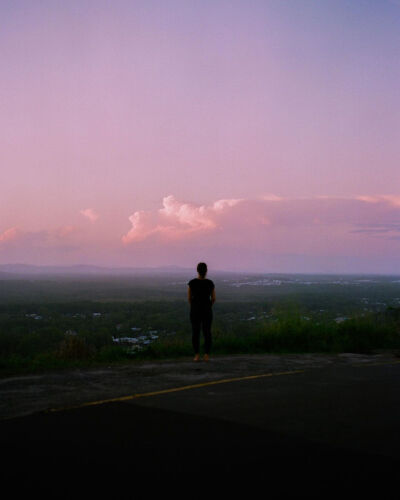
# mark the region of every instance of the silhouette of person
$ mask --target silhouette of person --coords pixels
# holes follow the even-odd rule
[[[197,266],[198,277],[193,279],[188,282],[188,301],[190,304],[190,318],[192,330],[192,343],[195,355],[193,360],[196,362],[200,360],[200,331],[203,330],[204,340],[204,360],[208,362],[212,343],[211,332],[211,326],[213,318],[212,306],[216,300],[215,291],[215,286],[212,280],[205,278],[208,270],[206,263],[200,262]]]

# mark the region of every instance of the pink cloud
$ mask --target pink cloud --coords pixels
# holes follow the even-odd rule
[[[77,227],[70,225],[63,225],[54,228],[39,230],[26,230],[15,227],[9,229],[0,234],[0,259],[3,263],[18,262],[41,264],[57,264],[63,261],[68,262],[72,258],[76,258],[78,264],[81,259],[79,256],[85,243],[82,240],[82,234]]]
[[[0,234],[0,244],[16,247],[16,245],[24,245],[28,248],[31,246],[55,246],[59,244],[63,244],[71,239],[78,231],[76,227],[71,225],[65,225],[59,227],[46,230],[28,231],[15,227],[10,228],[1,233]]]
[[[74,239],[78,236],[79,230],[76,226],[70,225],[64,225],[59,227],[45,231],[40,232],[37,234],[41,234],[43,242],[47,244],[56,244],[65,242]]]
[[[396,207],[400,207],[400,196],[392,195],[375,195],[373,196],[357,196],[356,199],[369,203],[381,203],[379,202],[388,203]]]
[[[73,234],[77,231],[76,227],[72,225],[65,225],[48,232],[50,234],[60,238],[64,238],[69,236]]]
[[[16,227],[11,227],[0,234],[0,243],[3,242],[11,241],[17,239],[21,231]]]
[[[123,243],[145,242],[155,234],[168,249],[168,242],[188,247],[201,244],[206,245],[211,249],[216,246],[223,247],[248,249],[253,248],[261,251],[277,253],[299,251],[315,255],[319,252],[323,253],[384,251],[389,239],[400,237],[400,206],[398,197],[390,195],[368,197],[364,196],[340,197],[283,198],[271,195],[257,199],[242,199],[220,200],[206,206],[180,202],[171,195],[163,198],[163,208],[153,211],[137,211],[129,219],[132,225],[131,229],[122,238]]]
[[[261,199],[268,201],[280,201],[284,200],[284,198],[273,194],[262,195]]]
[[[125,244],[137,241],[143,241],[151,235],[157,234],[164,237],[164,239],[177,239],[196,233],[213,230],[218,227],[218,218],[226,210],[238,204],[242,200],[236,199],[224,199],[218,200],[209,206],[204,205],[198,206],[191,203],[186,203],[178,201],[172,194],[163,198],[163,207],[155,212],[137,211],[129,217],[132,226],[128,233],[122,236],[122,240]]]
[[[360,269],[367,269],[370,261],[373,269],[388,269],[390,262],[397,262],[400,249],[400,210],[399,197],[392,195],[362,195],[350,197],[317,196],[306,198],[285,198],[272,195],[250,199],[222,198],[207,204],[198,204],[180,200],[171,195],[163,197],[160,207],[153,210],[137,210],[129,218],[131,227],[124,232],[115,228],[124,221],[113,220],[111,224],[92,228],[69,225],[34,231],[11,227],[0,230],[0,257],[2,262],[35,262],[94,263],[112,265],[190,265],[197,260],[204,260],[212,266],[227,269],[292,270],[313,269],[313,262],[319,262],[315,270],[356,270],[355,262],[360,259]]]
[[[80,213],[89,220],[89,221],[93,223],[96,222],[99,217],[98,213],[92,208],[88,208],[86,209],[80,210]]]

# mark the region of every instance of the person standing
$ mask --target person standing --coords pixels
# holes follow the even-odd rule
[[[213,316],[212,307],[216,299],[215,290],[215,286],[212,280],[205,278],[208,270],[206,263],[200,262],[197,266],[198,277],[193,279],[188,282],[188,301],[190,305],[190,318],[192,330],[192,343],[195,355],[193,360],[197,363],[200,359],[200,331],[203,330],[204,340],[204,360],[209,361],[212,340],[211,335],[211,327]]]

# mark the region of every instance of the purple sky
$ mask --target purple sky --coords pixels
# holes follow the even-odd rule
[[[276,272],[369,272],[400,273],[400,0],[244,0],[42,1],[0,0],[0,110],[0,156],[2,193],[0,199],[0,263],[65,264],[88,263],[119,266],[194,265],[204,259],[211,268]]]

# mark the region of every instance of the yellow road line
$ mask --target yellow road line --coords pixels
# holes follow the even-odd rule
[[[130,395],[107,399],[88,402],[72,406],[48,409],[47,412],[57,412],[72,409],[76,409],[91,406],[95,406],[108,403],[117,402],[122,402],[134,399],[153,396],[181,391],[232,382],[255,379],[269,377],[303,373],[307,370],[290,370],[292,371],[278,372],[274,372],[262,374],[218,380],[195,384],[144,393],[138,393]],[[400,360],[396,361],[392,361],[371,363],[354,363],[350,366],[362,367],[369,366],[376,366],[394,364],[399,364]]]
[[[53,408],[46,411],[50,412],[57,412],[72,409],[76,409],[91,406],[101,405],[102,404],[116,402],[121,402],[139,398],[171,393],[191,389],[239,381],[248,380],[260,378],[304,373],[306,370],[290,370],[292,371],[280,372],[276,372],[240,377],[211,381],[197,384],[189,385],[174,388],[144,393],[140,393],[114,398],[89,402],[84,403],[74,406],[58,408]]]

